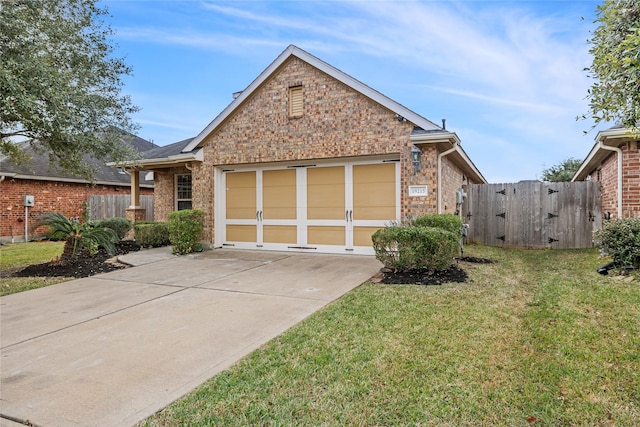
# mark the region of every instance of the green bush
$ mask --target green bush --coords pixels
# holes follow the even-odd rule
[[[177,254],[185,254],[202,250],[202,245],[199,241],[203,233],[204,227],[204,212],[200,210],[182,210],[169,213],[168,230],[169,228],[169,236],[172,246],[172,253]]]
[[[421,216],[412,221],[410,225],[417,227],[431,227],[440,228],[451,232],[457,235],[460,235],[462,224],[462,218],[456,215],[448,214],[431,214]]]
[[[626,218],[624,219],[614,219],[604,223],[602,229],[596,231],[595,236],[600,246],[608,255],[612,257],[614,262],[620,266],[631,265],[636,268],[640,268],[640,218]]]
[[[125,218],[117,217],[109,218],[102,220],[97,223],[98,226],[112,229],[117,235],[119,239],[123,239],[131,229],[131,224],[129,220]]]
[[[441,228],[408,226],[392,226],[377,231],[372,235],[373,245],[377,259],[387,267],[395,271],[406,271],[414,269],[425,269],[431,271],[442,271],[451,265],[459,249],[459,232],[454,233]]]
[[[168,227],[167,223],[161,222],[138,222],[134,224],[135,241],[143,247],[157,247],[166,246],[170,244]]]

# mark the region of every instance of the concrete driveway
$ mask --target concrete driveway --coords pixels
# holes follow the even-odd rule
[[[171,256],[167,247],[125,255],[121,258],[135,267],[0,298],[0,369],[0,425],[6,426],[29,422],[41,426],[123,426],[132,425],[159,410],[327,304],[373,276],[382,265],[372,257],[227,250],[215,250],[182,257]]]

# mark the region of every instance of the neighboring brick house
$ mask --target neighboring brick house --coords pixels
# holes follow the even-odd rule
[[[40,231],[33,228],[39,215],[50,212],[59,212],[68,217],[80,217],[84,210],[88,195],[131,194],[131,179],[128,172],[110,167],[86,155],[84,161],[96,169],[93,183],[70,173],[61,172],[51,165],[47,154],[34,151],[28,142],[23,142],[24,150],[30,159],[28,163],[18,165],[5,157],[0,157],[0,241],[25,241],[25,218],[27,227],[26,232],[30,239]],[[131,135],[131,143],[140,152],[158,147],[147,140]],[[139,172],[141,177],[139,188],[142,195],[153,195],[153,182],[145,180],[143,172]],[[33,206],[25,208],[25,199],[27,195],[33,196]]]
[[[592,180],[601,182],[602,210],[606,217],[616,218],[640,217],[640,137],[633,135],[630,130],[618,125],[598,133],[593,147],[572,179],[574,181]]]
[[[155,189],[155,218],[163,221],[171,210],[192,207],[206,212],[204,241],[213,247],[224,247],[345,253],[372,253],[370,234],[393,221],[426,213],[455,213],[457,189],[469,183],[486,183],[485,179],[465,153],[456,134],[437,125],[297,47],[290,46],[243,91],[234,95],[234,99],[197,137],[147,153],[143,161],[128,165],[154,171]]]

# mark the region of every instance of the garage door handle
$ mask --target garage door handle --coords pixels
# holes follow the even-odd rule
[[[352,223],[353,219],[353,211],[351,210],[347,210],[346,213],[346,220],[347,222],[351,221]]]
[[[260,222],[261,220],[262,222],[263,214],[262,216],[263,211],[257,211],[256,214],[256,220]]]

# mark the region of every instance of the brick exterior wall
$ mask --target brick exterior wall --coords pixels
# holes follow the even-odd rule
[[[10,241],[13,237],[17,240],[24,240],[24,223],[25,209],[23,204],[25,195],[34,195],[35,205],[29,208],[29,236],[42,234],[44,230],[33,230],[31,226],[41,214],[52,212],[59,212],[68,217],[81,217],[88,195],[130,194],[130,188],[125,186],[99,185],[53,181],[17,179],[7,178],[0,183],[0,239],[4,241]],[[141,188],[141,195],[153,195],[153,189]]]
[[[154,171],[154,185],[155,189],[154,196],[154,221],[166,222],[168,219],[168,214],[176,209],[175,192],[175,175],[180,174],[186,174],[191,173],[186,167],[176,167],[175,168],[163,169]]]
[[[441,213],[448,214],[455,214],[456,210],[457,194],[457,190],[461,187],[467,186],[467,178],[460,168],[458,167],[445,156],[442,160],[442,170],[441,174],[442,184],[441,189],[442,193],[442,197],[441,201],[442,205]],[[461,214],[462,207],[460,206],[460,210],[459,214]]]
[[[631,141],[620,146],[623,154],[623,202],[622,217],[640,217],[640,157],[639,142],[635,141]],[[618,162],[616,153],[612,152],[601,164],[600,167],[590,173],[590,179],[596,181],[600,181],[602,190],[602,208],[603,212],[610,211],[612,219],[617,217],[618,210],[617,206],[618,182]]]
[[[639,140],[626,143],[622,148],[623,154],[623,217],[640,217],[640,161]]]
[[[395,113],[296,57],[291,57],[211,135],[204,142],[204,162],[193,165],[193,208],[206,211],[205,242],[213,242],[214,188],[214,166],[320,159],[336,159],[389,154],[398,154],[401,162],[401,213],[403,217],[437,212],[436,168],[438,151],[434,144],[422,145],[421,169],[415,176],[410,152],[412,145],[410,137],[414,124],[404,121],[398,121]],[[160,221],[175,207],[168,193],[173,191],[172,169],[165,172],[156,171],[155,217]],[[304,113],[299,117],[288,117],[289,87],[303,86]],[[457,189],[462,181],[462,173],[445,159],[443,177],[456,180],[449,187]],[[429,193],[426,197],[408,197],[408,185],[427,184]],[[444,201],[452,213],[455,209],[455,193]]]

